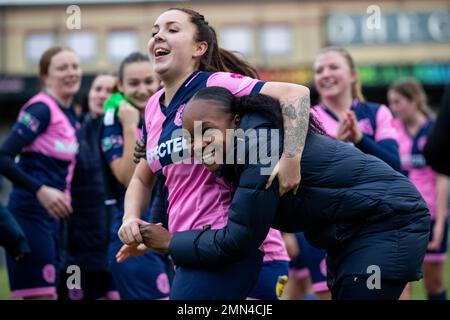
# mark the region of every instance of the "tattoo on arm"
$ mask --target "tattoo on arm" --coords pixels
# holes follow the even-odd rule
[[[309,123],[310,103],[310,96],[303,96],[301,97],[291,97],[281,101],[281,106],[284,122],[284,155],[289,158],[301,155],[303,151]]]

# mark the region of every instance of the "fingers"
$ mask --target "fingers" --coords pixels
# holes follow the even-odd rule
[[[24,258],[25,255],[22,253],[18,254],[17,257],[16,255],[14,259],[16,260],[14,261],[19,261]]]
[[[124,235],[125,241],[123,242],[127,245],[131,245],[135,244],[135,239],[134,241],[133,233],[130,227],[129,227],[124,228],[125,237]]]
[[[279,161],[275,166],[266,184],[266,189],[268,189],[272,184],[275,178],[278,174],[279,170]]]
[[[287,186],[282,186],[280,183],[279,191],[280,197],[282,196],[290,190],[291,189]]]
[[[50,206],[46,208],[46,209],[50,215],[51,216],[55,219],[57,219],[57,220],[61,218],[59,214],[59,211],[55,208],[53,207],[55,206],[50,205]]]
[[[294,188],[293,194],[296,195],[300,185],[300,182],[295,189]]]
[[[344,141],[348,141],[351,135],[351,131],[348,130],[346,131],[340,136],[340,140]]]
[[[145,142],[140,140],[136,140],[136,142],[133,155],[133,161],[137,164],[139,163],[141,158],[145,158],[146,153],[145,146]]]
[[[66,215],[66,213],[63,205],[62,205],[56,201],[50,204],[47,210],[55,219],[61,219],[65,217]]]
[[[64,218],[68,216],[72,213],[72,209],[71,207],[66,201],[65,197],[63,198],[57,198],[55,202],[53,202],[51,207],[56,215],[60,218]]]
[[[127,221],[123,223],[119,230],[118,235],[120,239],[124,244],[129,245],[135,245],[143,242],[143,239],[140,230],[140,226],[148,224],[148,223],[139,219],[132,219],[131,221]]]
[[[131,231],[129,234],[128,226],[126,225],[122,225],[118,233],[119,238],[123,244],[128,245],[132,244],[133,240],[132,241]]]
[[[127,245],[123,245],[117,253],[116,256],[116,260],[118,263],[122,263],[123,262],[127,259],[128,259],[130,255],[129,252],[129,248]]]
[[[133,223],[131,226],[131,233],[135,242],[142,243],[143,241],[143,239],[140,231],[139,224],[137,223]]]
[[[341,133],[345,131],[349,128],[349,121],[346,119],[343,120],[343,122],[342,120],[339,128],[339,132]]]

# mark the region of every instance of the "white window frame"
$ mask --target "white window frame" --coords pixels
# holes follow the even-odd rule
[[[107,52],[108,58],[114,61],[120,61],[124,58],[129,54],[136,51],[140,51],[139,42],[139,35],[138,31],[133,29],[127,30],[113,30],[108,32],[107,39]],[[128,43],[117,43],[123,41],[131,41]],[[120,35],[121,39],[117,39]]]
[[[295,39],[294,34],[294,28],[289,25],[267,25],[261,29],[260,37],[261,43],[261,50],[264,56],[269,57],[286,57],[291,55],[294,50],[294,43]],[[279,39],[280,35],[286,38],[284,39]],[[285,34],[283,35],[283,31]]]
[[[251,27],[247,26],[233,25],[225,26],[221,29],[220,39],[221,41],[221,47],[230,51],[240,53],[246,56],[250,56],[254,54],[254,31]]]
[[[96,60],[98,52],[98,38],[97,34],[93,31],[71,31],[65,35],[65,44],[76,52],[82,62],[91,62]]]
[[[56,44],[56,35],[52,32],[48,32],[42,31],[44,32],[34,32],[30,33],[25,36],[25,58],[28,64],[35,64],[39,62],[40,58],[45,51]]]

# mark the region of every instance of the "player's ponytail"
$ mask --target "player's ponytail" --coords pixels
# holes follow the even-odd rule
[[[227,70],[220,70],[243,75],[256,79],[259,79],[259,76],[255,68],[253,68],[250,64],[240,57],[235,53],[219,47],[219,53],[226,69]]]

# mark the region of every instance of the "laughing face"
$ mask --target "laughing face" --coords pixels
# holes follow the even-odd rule
[[[356,80],[356,73],[350,69],[350,67],[345,58],[338,52],[331,51],[320,54],[316,59],[314,65],[314,79],[316,88],[322,99],[333,99],[345,92],[351,91],[352,85]]]
[[[191,22],[188,14],[178,10],[169,10],[160,15],[157,19],[152,29],[152,36],[148,43],[149,54],[153,63],[154,70],[163,80],[168,78],[175,77],[180,73],[187,73],[191,72],[197,68],[200,57],[206,52],[207,46],[206,42],[196,41],[197,27]]]
[[[43,81],[46,88],[52,92],[58,97],[65,99],[73,97],[80,89],[81,77],[82,72],[80,66],[80,62],[78,56],[73,52],[69,50],[63,50],[52,57],[49,65],[47,74],[43,76]]]
[[[238,125],[239,121],[239,117],[225,112],[216,102],[209,100],[200,100],[189,101],[183,113],[183,129],[186,129],[194,140],[193,147],[193,153],[196,158],[201,160],[207,170],[213,172],[218,170],[225,161],[226,157],[226,151],[232,142],[233,135],[231,134]]]

